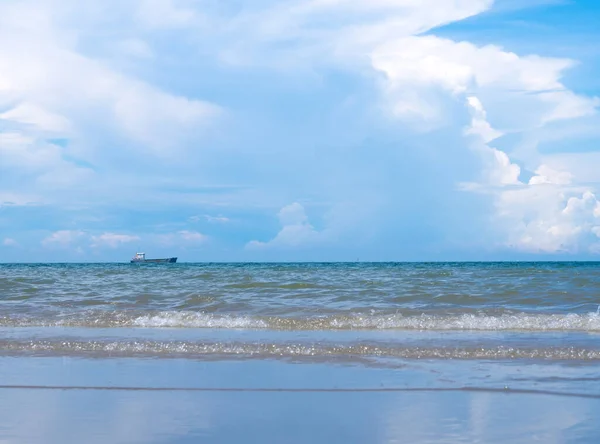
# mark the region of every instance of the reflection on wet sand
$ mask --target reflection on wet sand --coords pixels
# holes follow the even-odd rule
[[[280,361],[200,362],[185,360],[46,358],[0,358],[2,385],[0,389],[0,442],[15,443],[188,443],[205,442],[366,443],[483,442],[487,443],[572,442],[598,442],[600,431],[595,419],[600,417],[600,392],[588,376],[595,369],[588,366],[561,367],[556,363],[531,363],[532,369],[512,363],[431,361],[407,363],[405,367],[381,368],[336,365],[330,363],[292,364]],[[494,376],[480,379],[476,386],[477,374]]]
[[[593,421],[600,415],[600,400],[535,395],[464,391],[386,392],[207,392],[48,390],[21,389],[1,391],[0,406],[1,423],[0,440],[17,443],[123,443],[173,442],[180,443],[204,441],[230,443],[246,442],[381,443],[406,442],[529,442],[536,439],[542,442],[596,441],[600,434]]]

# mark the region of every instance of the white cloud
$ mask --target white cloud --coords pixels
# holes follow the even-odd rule
[[[290,247],[305,246],[319,240],[322,234],[317,232],[309,222],[303,206],[297,202],[284,207],[279,211],[278,216],[282,228],[274,238],[268,242],[252,241],[247,244],[247,248],[284,247]]]
[[[207,221],[211,223],[227,223],[231,220],[230,219],[221,215],[217,216],[214,216],[206,215],[204,216]]]
[[[304,207],[300,203],[295,202],[282,208],[278,214],[278,218],[283,226],[296,225],[302,225],[306,224],[308,219],[305,213]]]
[[[595,151],[589,152],[565,152],[540,156],[539,163],[546,166],[551,169],[562,174],[570,174],[570,178],[571,182],[588,183],[596,183],[600,182],[600,178],[598,172],[598,165],[600,165],[600,152]]]
[[[274,7],[249,12],[240,14],[225,29],[238,37],[232,45],[221,52],[223,59],[231,63],[242,64],[264,63],[281,67],[286,63],[297,68],[299,59],[293,56],[301,55],[302,62],[329,63],[333,61],[360,60],[376,45],[394,38],[423,33],[435,27],[472,16],[487,10],[492,4],[493,0],[463,0],[444,2],[436,0],[377,0],[366,2],[362,0],[308,0],[292,2],[276,2]],[[281,50],[280,43],[286,43],[291,41],[296,43],[290,51]]]
[[[520,184],[519,178],[520,172],[520,167],[512,162],[511,161],[507,154],[500,150],[491,147],[491,151],[495,162],[490,173],[490,181],[492,184],[507,185],[511,185]]]
[[[10,110],[0,114],[0,120],[5,120],[32,126],[41,131],[60,134],[61,135],[71,133],[71,125],[68,119],[61,115],[55,114],[47,111],[38,105],[26,102],[22,102]]]
[[[531,253],[588,253],[597,251],[600,247],[594,228],[600,221],[600,204],[593,193],[588,190],[583,191],[572,186],[573,176],[569,171],[555,169],[545,164],[539,166],[526,185],[518,179],[522,171],[519,166],[512,163],[507,154],[486,144],[481,144],[478,148],[483,152],[493,153],[494,162],[487,162],[487,185],[500,186],[513,185],[511,190],[496,189],[491,194],[496,201],[495,229],[504,237],[504,246]],[[488,135],[493,130],[485,118],[485,112],[480,102],[470,102],[478,116],[467,133],[479,135],[482,141],[496,139]]]
[[[503,192],[498,196],[497,207],[502,229],[508,240],[506,245],[524,251],[536,253],[584,253],[597,252],[600,247],[600,241],[597,235],[600,224],[600,203],[591,191],[580,191],[556,185],[544,185],[542,186],[528,186],[521,189]]]
[[[96,236],[91,236],[91,248],[100,248],[106,246],[112,248],[116,248],[122,244],[129,243],[140,240],[138,236],[133,235],[121,234],[107,232]]]
[[[500,186],[512,185],[510,190],[498,189],[490,194],[496,201],[495,229],[505,239],[500,243],[518,250],[536,253],[588,253],[598,250],[600,245],[594,233],[594,228],[598,222],[596,212],[600,212],[600,205],[591,191],[572,186],[574,177],[563,165],[550,166],[542,163],[535,169],[535,173],[525,185],[520,179],[521,169],[505,152],[488,145],[504,134],[494,129],[489,122],[483,105],[477,97],[471,95],[467,100],[472,112],[472,121],[465,134],[477,136],[481,142],[472,146],[483,153],[488,153],[484,161],[485,185]],[[554,87],[563,90],[558,92],[535,94],[530,101],[538,102],[537,117],[528,128],[525,124],[520,130],[524,132],[537,130],[553,120],[578,118],[595,112],[596,100],[577,96],[559,83],[560,70],[569,65],[554,64],[556,70],[543,72],[544,63],[537,64],[541,58],[531,58],[517,71],[521,89],[531,88],[535,90]],[[496,115],[508,112],[518,115],[523,113],[515,109],[496,109]],[[511,57],[515,66],[520,65],[515,57]],[[512,97],[507,90],[507,103]],[[497,94],[507,85],[499,84],[500,89]],[[526,110],[531,113],[531,105]],[[540,76],[534,75],[539,70]]]
[[[0,135],[0,200],[22,204],[32,201],[72,203],[78,191],[87,204],[96,193],[106,203],[128,196],[132,201],[186,205],[209,204],[204,211],[232,202],[267,207],[274,201],[289,202],[295,196],[308,196],[333,208],[323,230],[315,230],[298,202],[280,211],[281,230],[268,242],[252,241],[248,247],[321,245],[341,234],[351,237],[349,226],[360,233],[383,224],[386,215],[364,224],[369,198],[347,210],[340,206],[361,194],[380,198],[389,214],[406,210],[405,201],[392,191],[368,183],[357,154],[347,165],[360,171],[344,186],[322,186],[341,182],[334,172],[329,179],[305,180],[294,191],[280,185],[289,171],[274,164],[309,157],[286,150],[282,156],[236,158],[230,153],[251,146],[259,152],[259,144],[246,143],[245,135],[264,134],[265,109],[273,103],[267,99],[259,106],[243,101],[252,96],[228,89],[245,84],[233,80],[246,74],[239,66],[222,69],[221,61],[261,66],[253,72],[252,82],[273,67],[299,77],[309,72],[319,87],[327,88],[329,69],[351,71],[380,86],[379,97],[366,97],[372,90],[352,91],[345,104],[360,96],[357,103],[372,112],[372,102],[378,101],[396,121],[397,151],[423,145],[409,141],[413,129],[437,129],[465,136],[464,154],[445,140],[427,139],[432,159],[466,159],[468,150],[481,160],[481,174],[464,188],[487,192],[498,210],[493,214],[499,242],[531,250],[583,249],[596,238],[595,212],[588,207],[598,193],[592,184],[598,177],[594,155],[542,156],[536,149],[547,127],[561,121],[593,116],[599,100],[574,93],[562,83],[564,72],[576,64],[573,60],[519,54],[495,45],[482,46],[429,35],[435,27],[481,13],[491,8],[492,0],[294,0],[290,2],[239,2],[224,8],[193,0],[149,0],[92,2],[29,0],[0,3],[0,126],[5,130]],[[202,165],[222,167],[246,160],[263,162],[260,167],[244,164],[240,178],[254,188],[246,193],[210,195],[166,190],[167,184],[175,182],[190,190],[211,176]],[[224,144],[218,144],[205,164],[200,144],[224,111],[218,105],[202,100],[198,92],[210,90],[211,97],[224,96],[243,111]],[[208,239],[202,233],[183,231],[156,238],[168,245],[199,244]],[[504,143],[514,135],[527,135],[528,157]],[[394,189],[406,189],[407,200],[423,190],[413,190],[414,179],[399,178]],[[345,144],[333,130],[321,147],[358,144],[358,137]],[[340,158],[333,148],[321,156],[339,171]],[[228,217],[204,215],[189,220],[227,223]],[[359,138],[378,140],[378,122]],[[349,122],[339,119],[345,131],[364,117],[363,113]],[[106,233],[84,238],[98,244],[105,235],[128,236]],[[462,179],[450,164],[443,174]],[[68,143],[48,141],[57,135],[68,139]],[[147,167],[154,170],[152,180],[143,177]],[[185,83],[177,74],[185,65]],[[115,237],[106,245],[125,243]],[[118,172],[130,168],[130,178]],[[143,167],[130,167],[130,158]],[[222,73],[231,78],[213,80]]]
[[[573,176],[570,172],[566,171],[557,171],[546,165],[542,164],[535,171],[536,175],[531,177],[529,181],[529,185],[548,184],[566,185],[570,184]]]
[[[78,246],[80,252],[82,252],[82,246],[84,242],[89,242],[92,248],[101,248],[105,247],[112,248],[116,248],[124,244],[140,240],[139,236],[106,232],[98,235],[94,235],[82,230],[58,230],[42,240],[42,245],[49,247],[53,246],[68,247]]]
[[[592,190],[588,186],[573,184],[575,176],[568,171],[555,169],[545,164],[541,164],[527,183],[514,183],[510,189],[493,189],[488,192],[495,204],[495,213],[493,217],[493,226],[499,236],[499,245],[530,253],[594,253],[600,251],[600,243],[597,235],[600,224],[600,203]],[[475,187],[473,191],[482,191]]]
[[[595,114],[598,106],[600,106],[600,99],[596,97],[591,98],[578,95],[571,91],[562,89],[564,90],[545,92],[538,94],[538,99],[551,105],[549,110],[542,116],[542,123],[547,123],[558,120],[569,119],[588,116]]]
[[[385,98],[396,117],[403,119],[419,118],[428,122],[430,128],[446,124],[447,100],[467,103],[472,119],[465,132],[470,141],[470,148],[481,156],[483,169],[480,183],[463,184],[463,189],[479,190],[500,187],[489,194],[496,202],[495,228],[501,243],[524,251],[549,253],[560,252],[589,252],[598,249],[594,228],[598,222],[595,218],[596,198],[591,191],[576,187],[573,174],[562,164],[539,164],[527,184],[522,182],[522,167],[508,153],[492,145],[508,133],[526,134],[535,131],[539,133],[546,126],[556,121],[582,118],[596,113],[598,99],[578,95],[566,88],[560,81],[563,71],[573,65],[573,61],[535,56],[521,56],[492,45],[480,47],[467,42],[457,42],[432,36],[412,36],[390,41],[377,47],[372,56],[373,67],[386,75]],[[489,115],[499,126],[492,125]],[[542,185],[555,185],[541,189]]]
[[[588,191],[584,191],[581,198],[575,197],[571,197],[569,198],[565,207],[562,211],[563,214],[576,217],[581,215],[586,216],[590,214],[597,218],[600,218],[600,203],[592,192]]]
[[[522,56],[494,45],[478,46],[468,42],[458,42],[434,36],[415,35],[419,26],[427,27],[432,24],[418,14],[431,9],[425,3],[397,2],[400,7],[409,8],[414,15],[412,25],[391,27],[394,18],[369,24],[361,23],[362,31],[350,36],[342,29],[335,40],[337,55],[367,54],[373,69],[384,74],[382,98],[395,118],[408,121],[413,128],[430,129],[450,123],[449,115],[457,108],[455,104],[467,103],[472,120],[464,134],[470,138],[469,148],[481,157],[483,169],[480,183],[464,184],[463,189],[481,190],[490,187],[518,187],[510,190],[492,192],[491,197],[496,200],[501,222],[497,222],[497,227],[506,242],[519,248],[547,251],[582,248],[585,235],[590,233],[591,226],[585,217],[561,217],[561,200],[543,191],[530,191],[521,179],[522,169],[503,149],[490,145],[510,133],[522,133],[539,129],[559,120],[575,119],[595,114],[599,99],[577,95],[560,82],[564,70],[575,65],[571,60],[528,55]],[[539,164],[529,185],[549,184],[570,185],[574,176],[563,167]],[[454,14],[476,13],[488,7],[490,3],[465,2],[460,5],[449,6],[443,13],[449,18]],[[353,2],[316,2],[319,7],[339,7],[356,6]],[[531,221],[525,222],[531,210],[535,213]],[[439,23],[445,20],[440,17],[435,17]],[[281,237],[286,235],[285,225]],[[529,199],[538,199],[533,204]],[[272,242],[282,242],[275,238]]]
[[[86,234],[84,231],[76,230],[60,230],[53,233],[41,241],[45,247],[56,246],[67,247],[82,239]]]
[[[119,175],[107,174],[101,178],[93,176],[94,165],[113,172],[124,164],[113,159],[129,152],[148,162],[154,156],[173,162],[183,160],[188,149],[194,149],[223,113],[219,106],[196,98],[170,93],[114,66],[109,59],[98,57],[84,51],[99,26],[117,26],[114,42],[109,37],[104,44],[111,47],[122,41],[122,49],[141,57],[151,56],[151,51],[146,43],[135,35],[139,30],[119,22],[120,14],[131,6],[114,3],[93,5],[69,1],[51,1],[0,2],[0,126],[5,130],[0,135],[1,168],[10,166],[10,176],[0,173],[0,186],[13,193],[22,189],[32,188],[44,195],[55,186],[78,190],[100,183],[113,195]],[[186,22],[187,8],[179,8],[175,2],[140,2],[140,20],[150,27],[159,25],[151,21],[160,18],[162,23],[176,24]],[[67,139],[69,143],[59,146],[49,142],[48,137]],[[54,199],[69,202],[69,194],[55,194]]]
[[[191,216],[188,221],[194,222],[196,223],[202,221],[200,220],[205,220],[210,223],[223,224],[230,222],[229,218],[221,215],[215,216],[209,215],[205,215],[201,216],[197,215],[195,216]]]
[[[188,242],[196,243],[200,243],[205,242],[208,238],[207,236],[201,233],[192,231],[183,230],[178,232],[179,236],[184,240]]]
[[[41,203],[41,199],[37,196],[28,194],[9,192],[0,191],[0,207],[5,206],[17,206],[36,205]]]
[[[18,188],[20,193],[10,192],[14,194],[19,194],[24,190],[34,189],[36,193],[43,191],[47,194],[50,190],[69,188],[75,183],[93,180],[95,173],[90,168],[77,165],[63,158],[62,148],[39,138],[35,135],[27,135],[20,132],[0,132],[0,156],[2,160],[0,164],[0,183],[9,188]]]
[[[184,247],[189,246],[196,246],[205,243],[209,240],[208,236],[196,231],[182,230],[174,233],[162,234],[157,236],[158,242],[166,246],[180,246]]]
[[[46,143],[38,143],[35,138],[24,135],[18,132],[0,132],[0,153],[2,157],[1,169],[15,169],[19,167],[23,167],[29,170],[33,170],[42,171],[61,162],[60,150],[57,146]]]
[[[14,239],[10,238],[6,237],[8,238],[4,238],[3,243],[4,246],[13,247],[15,247],[19,245],[18,242]]]
[[[113,103],[114,116],[128,135],[134,139],[155,148],[155,154],[166,155],[170,153],[162,151],[165,146],[173,147],[172,141],[180,137],[181,131],[199,128],[203,125],[210,122],[221,112],[217,106],[186,98],[168,95],[144,84],[115,78],[115,95],[110,99]]]
[[[473,96],[467,97],[467,102],[472,111],[472,118],[470,127],[466,130],[466,134],[478,135],[486,145],[504,134],[503,133],[492,128],[487,119],[487,115],[482,103],[477,97]]]
[[[530,129],[556,120],[576,118],[594,114],[599,99],[576,95],[559,81],[563,71],[573,65],[572,60],[530,56],[521,56],[492,45],[480,47],[467,42],[458,42],[433,36],[410,36],[389,41],[378,46],[371,56],[373,67],[386,75],[386,97],[397,116],[403,118],[407,114],[415,114],[439,124],[442,120],[439,115],[445,96],[438,94],[431,95],[431,88],[436,87],[462,101],[464,95],[468,95],[471,106],[475,108],[483,101],[494,108],[495,115],[502,111],[503,128],[498,132],[490,132],[490,128],[473,121],[472,129],[485,137],[489,141],[507,131]],[[414,92],[428,92],[423,96]]]
[[[487,120],[486,112],[480,100],[476,97],[471,96],[467,98],[467,104],[471,111],[472,116],[471,125],[465,130],[465,134],[475,136],[475,140],[471,147],[475,152],[480,154],[483,160],[484,168],[485,184],[494,186],[513,185],[521,184],[519,178],[521,171],[520,167],[512,162],[506,153],[489,145],[490,142],[502,135],[502,133],[494,129]]]

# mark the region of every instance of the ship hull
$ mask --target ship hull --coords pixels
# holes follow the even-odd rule
[[[129,263],[176,263],[177,259],[177,257],[173,257],[171,258],[151,259],[144,259],[136,260],[132,259]]]

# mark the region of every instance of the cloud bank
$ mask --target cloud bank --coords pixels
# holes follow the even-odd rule
[[[564,78],[579,67],[576,58],[524,52],[495,43],[442,36],[437,30],[493,14],[500,5],[488,0],[374,0],[298,0],[287,2],[241,2],[225,6],[207,2],[164,0],[107,1],[93,6],[74,1],[30,0],[0,3],[0,227],[6,235],[2,247],[18,260],[25,260],[34,243],[66,257],[77,248],[111,259],[123,254],[135,243],[171,249],[195,248],[194,259],[252,259],[256,256],[285,260],[301,250],[304,258],[337,257],[359,254],[375,259],[451,258],[488,253],[490,258],[505,254],[588,255],[598,253],[600,227],[595,148],[576,153],[576,139],[584,136],[598,142],[598,98],[591,92],[581,92]]]

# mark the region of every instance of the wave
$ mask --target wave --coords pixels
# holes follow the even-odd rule
[[[107,340],[86,341],[70,339],[42,340],[35,339],[26,341],[0,341],[0,354],[69,355],[87,355],[125,357],[193,357],[201,358],[242,357],[267,358],[271,357],[296,358],[331,358],[352,359],[385,358],[422,359],[533,359],[600,361],[600,350],[572,347],[519,348],[502,346],[482,347],[406,347],[372,344],[347,344],[343,345],[295,343],[238,343],[175,341],[128,340],[115,341]]]
[[[486,314],[457,314],[453,315],[429,314],[412,315],[392,314],[387,315],[355,314],[301,317],[245,316],[221,315],[201,312],[185,311],[173,311],[147,312],[89,310],[64,315],[0,317],[0,327],[28,327],[33,326],[56,327],[99,327],[104,328],[127,327],[154,328],[202,328],[225,329],[315,330],[410,330],[475,331],[569,331],[600,332],[600,313],[579,314],[533,314],[525,313],[490,315]]]

